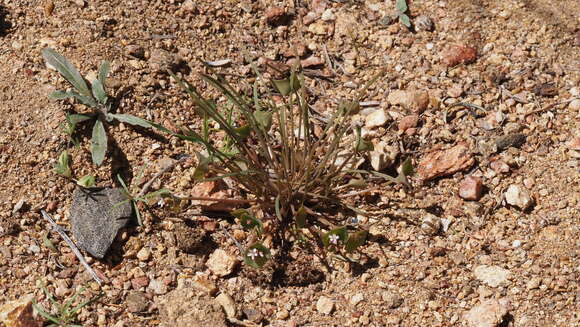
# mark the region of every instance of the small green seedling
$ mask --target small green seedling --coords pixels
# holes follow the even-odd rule
[[[158,125],[144,119],[128,114],[116,114],[111,112],[112,107],[112,103],[106,91],[106,79],[110,69],[110,65],[108,61],[103,61],[98,70],[98,77],[90,82],[90,87],[73,64],[68,61],[65,57],[59,54],[49,47],[41,51],[46,63],[55,69],[73,86],[72,90],[63,91],[59,90],[52,93],[50,97],[56,99],[61,99],[74,98],[83,104],[91,108],[93,112],[89,114],[71,114],[67,115],[67,120],[66,133],[72,136],[78,124],[88,121],[94,121],[92,132],[91,151],[93,163],[98,166],[101,165],[105,157],[107,149],[107,136],[105,126],[114,120],[136,126],[147,128],[153,127],[167,132],[167,130]]]
[[[68,151],[64,150],[59,156],[58,160],[55,164],[55,172],[60,175],[68,179],[74,181],[78,185],[85,188],[93,187],[95,184],[95,180],[94,176],[90,175],[86,175],[78,179],[74,179],[72,171],[70,167],[70,159]]]
[[[140,202],[144,203],[145,205],[149,205],[151,200],[161,197],[167,196],[171,196],[171,192],[167,189],[162,189],[142,195],[138,195],[134,196],[134,192],[131,192],[126,184],[120,175],[117,175],[117,178],[122,187],[127,200],[123,201],[114,205],[117,206],[130,201],[133,208],[136,216],[138,225],[141,226],[142,224],[141,214],[137,204]]]
[[[408,8],[406,0],[397,0],[396,3],[396,9],[399,20],[402,24],[408,28],[412,27],[409,16],[405,13],[408,11]]]
[[[91,304],[104,295],[102,293],[73,307],[73,305],[80,294],[84,292],[85,288],[83,287],[77,292],[67,301],[63,304],[58,303],[53,296],[44,285],[39,282],[39,286],[43,291],[56,312],[55,314],[48,313],[52,310],[46,310],[34,300],[32,306],[44,318],[51,322],[50,327],[83,327],[83,326],[75,323],[77,320],[77,315],[81,309]]]

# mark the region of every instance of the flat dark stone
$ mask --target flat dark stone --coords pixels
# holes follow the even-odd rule
[[[502,151],[510,147],[514,147],[518,148],[525,143],[526,139],[525,135],[520,133],[516,133],[514,134],[510,134],[497,138],[495,141],[497,148],[498,151]]]
[[[120,189],[116,188],[77,188],[73,194],[73,200],[70,211],[72,232],[76,240],[76,243],[79,248],[86,251],[98,259],[102,259],[111,245],[120,229],[126,226],[130,219],[132,214],[132,207],[129,201],[117,206],[117,204],[127,199]]]

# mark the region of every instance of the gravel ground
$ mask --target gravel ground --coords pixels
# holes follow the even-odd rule
[[[81,310],[78,319],[85,326],[334,326],[575,326],[580,324],[579,218],[580,100],[580,3],[576,1],[408,1],[413,33],[395,19],[394,1],[190,1],[124,1],[114,5],[109,1],[4,1],[0,2],[0,169],[0,315],[3,305],[32,293],[46,308],[49,304],[37,283],[42,280],[60,301],[68,298],[83,285],[90,286],[81,294],[86,299],[102,290],[105,296]],[[45,65],[40,50],[51,46],[71,60],[84,74],[94,73],[101,60],[111,60],[110,89],[121,98],[118,111],[150,119],[172,128],[179,125],[200,126],[190,101],[163,71],[169,65],[198,86],[203,61],[232,60],[219,70],[249,82],[253,76],[249,60],[290,64],[298,54],[308,72],[308,85],[316,109],[325,114],[339,99],[351,97],[382,68],[388,74],[372,86],[360,118],[366,120],[365,137],[385,146],[386,171],[409,155],[418,169],[411,191],[391,184],[352,199],[353,203],[378,214],[357,219],[372,235],[355,266],[331,260],[330,269],[309,254],[296,254],[274,286],[268,283],[272,271],[258,272],[238,264],[239,250],[228,234],[243,242],[248,236],[229,221],[194,215],[192,206],[177,213],[158,206],[144,216],[144,226],[124,228],[104,260],[87,259],[104,281],[101,287],[91,280],[74,255],[40,215],[40,209],[50,212],[58,223],[69,229],[69,210],[74,187],[53,172],[54,161],[69,144],[61,127],[67,110],[86,111],[82,105],[48,99],[48,93],[65,87],[64,81]],[[115,185],[118,172],[130,181],[143,168],[146,181],[168,162],[193,151],[193,145],[121,124],[109,127],[114,143],[105,164],[98,168],[91,164],[88,132],[82,135],[80,147],[70,147],[75,175],[94,174],[99,185]],[[154,189],[166,187],[181,195],[214,192],[192,182],[195,160],[185,160],[153,184]],[[45,246],[45,236],[57,247],[58,253]],[[236,196],[235,190],[222,190],[221,196]]]

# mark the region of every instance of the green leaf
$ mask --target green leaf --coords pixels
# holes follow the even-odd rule
[[[77,181],[77,185],[78,185],[85,188],[89,188],[95,186],[95,177],[91,175],[88,175],[84,176]]]
[[[340,242],[346,242],[348,235],[346,227],[340,227],[332,230],[326,233],[322,236],[322,241],[325,247],[329,247],[331,246],[336,247],[338,246]],[[338,238],[334,237],[337,236]]]
[[[85,81],[73,64],[68,61],[65,57],[59,54],[51,48],[47,48],[42,51],[43,57],[48,64],[53,67],[82,95],[86,97],[91,97],[91,93]]]
[[[412,24],[411,26],[410,18],[405,14],[400,14],[399,17],[400,22],[408,28],[411,28]]]
[[[99,68],[98,75],[98,79],[104,87],[106,84],[106,79],[109,73],[110,69],[110,63],[107,61],[103,61],[100,66]]]
[[[202,155],[202,154],[198,153],[197,155],[198,159],[198,165],[195,169],[194,172],[193,177],[195,181],[200,181],[204,179],[206,174],[209,170],[209,164],[211,163],[211,159]]]
[[[37,311],[36,312],[46,319],[60,326],[62,323],[58,318],[51,315],[46,312],[41,306],[37,305],[36,300],[34,300],[32,304],[33,308]]]
[[[261,244],[259,243],[255,243],[246,250],[244,254],[244,262],[248,265],[255,268],[260,268],[265,265],[271,256],[270,250]]]
[[[305,207],[302,205],[298,210],[295,215],[295,219],[296,227],[299,228],[304,228],[306,225],[307,213]]]
[[[261,234],[263,231],[263,223],[258,219],[251,214],[248,210],[244,209],[238,209],[231,212],[232,215],[240,220],[240,223],[244,229],[249,230],[256,228],[257,232]]]
[[[48,232],[43,235],[43,245],[47,246],[46,247],[54,252],[58,252],[58,251],[54,245],[54,244],[48,237]]]
[[[96,79],[92,81],[92,88],[91,88],[94,98],[101,104],[106,104],[108,98],[106,93],[104,89],[104,85],[102,83],[99,79]]]
[[[90,119],[94,117],[92,117],[87,115],[75,114],[70,114],[66,116],[67,124],[66,133],[70,135],[74,133],[77,124]]]
[[[107,149],[107,137],[105,129],[103,123],[99,120],[97,120],[94,126],[92,131],[91,150],[93,163],[98,166],[102,164],[103,160],[104,160]]]
[[[348,239],[345,244],[345,248],[346,252],[351,252],[355,251],[358,247],[362,246],[366,241],[368,235],[367,231],[361,230],[363,231],[358,231],[349,235]]]
[[[250,134],[251,133],[251,129],[249,125],[243,125],[245,126],[241,126],[234,129],[242,139],[243,139],[247,138]]]
[[[254,112],[254,117],[260,128],[261,128],[265,131],[269,131],[271,127],[272,123],[272,113],[266,111],[258,110]]]
[[[146,128],[151,128],[156,127],[153,123],[149,121],[139,117],[128,114],[109,114],[109,116],[121,122],[123,122],[131,125],[138,126]]]
[[[69,178],[72,176],[72,172],[69,165],[69,157],[68,153],[65,149],[59,156],[57,163],[55,165],[55,171],[56,173]]]
[[[404,13],[408,10],[408,6],[407,5],[406,0],[397,0],[396,4],[396,8],[399,13]]]
[[[361,128],[359,125],[356,130],[357,135],[355,147],[355,151],[360,152],[371,151],[375,148],[372,142],[365,140],[362,137]]]
[[[292,74],[291,76],[285,79],[279,80],[272,80],[272,82],[279,93],[285,96],[289,95],[290,93],[294,92],[300,88],[300,82],[296,75]]]
[[[59,100],[68,98],[75,97],[75,93],[71,91],[64,91],[58,90],[53,92],[48,96],[51,98]]]
[[[413,175],[414,171],[414,167],[413,167],[411,158],[409,156],[401,165],[399,168],[401,174],[406,175],[404,176],[409,176]]]

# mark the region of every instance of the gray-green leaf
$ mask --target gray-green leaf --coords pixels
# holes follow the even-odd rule
[[[399,15],[400,22],[408,28],[411,28],[411,24],[410,19],[406,14],[403,14]]]
[[[85,81],[81,75],[75,67],[63,56],[59,54],[51,48],[47,48],[42,51],[42,54],[46,62],[53,67],[72,85],[76,88],[79,93],[85,96],[90,97],[91,93]]]
[[[56,173],[69,178],[73,175],[72,174],[69,164],[69,157],[68,153],[65,149],[59,156],[58,161],[55,166],[55,169]]]
[[[396,4],[396,8],[398,12],[403,13],[404,13],[408,10],[408,6],[407,5],[406,0],[397,0]]]
[[[110,67],[110,63],[107,61],[103,61],[100,66],[99,69],[98,75],[98,79],[104,87],[106,84],[106,80],[108,73],[109,75]]]
[[[75,93],[70,91],[62,91],[58,90],[53,92],[48,96],[51,98],[59,100],[64,99],[70,98],[71,97],[75,97]]]
[[[77,181],[77,185],[78,185],[85,188],[93,187],[95,184],[95,177],[91,175],[88,175],[84,176]]]
[[[97,120],[94,126],[93,125],[91,150],[93,163],[98,166],[102,163],[105,157],[106,152],[107,148],[107,137],[105,129],[103,123],[99,120]]]
[[[104,85],[102,83],[99,79],[96,79],[92,81],[92,88],[91,88],[94,98],[100,103],[104,105],[107,101],[107,95],[104,89]]]
[[[127,123],[131,125],[138,126],[146,128],[150,128],[155,127],[153,123],[149,121],[139,117],[128,114],[110,114],[109,116],[121,122]]]

